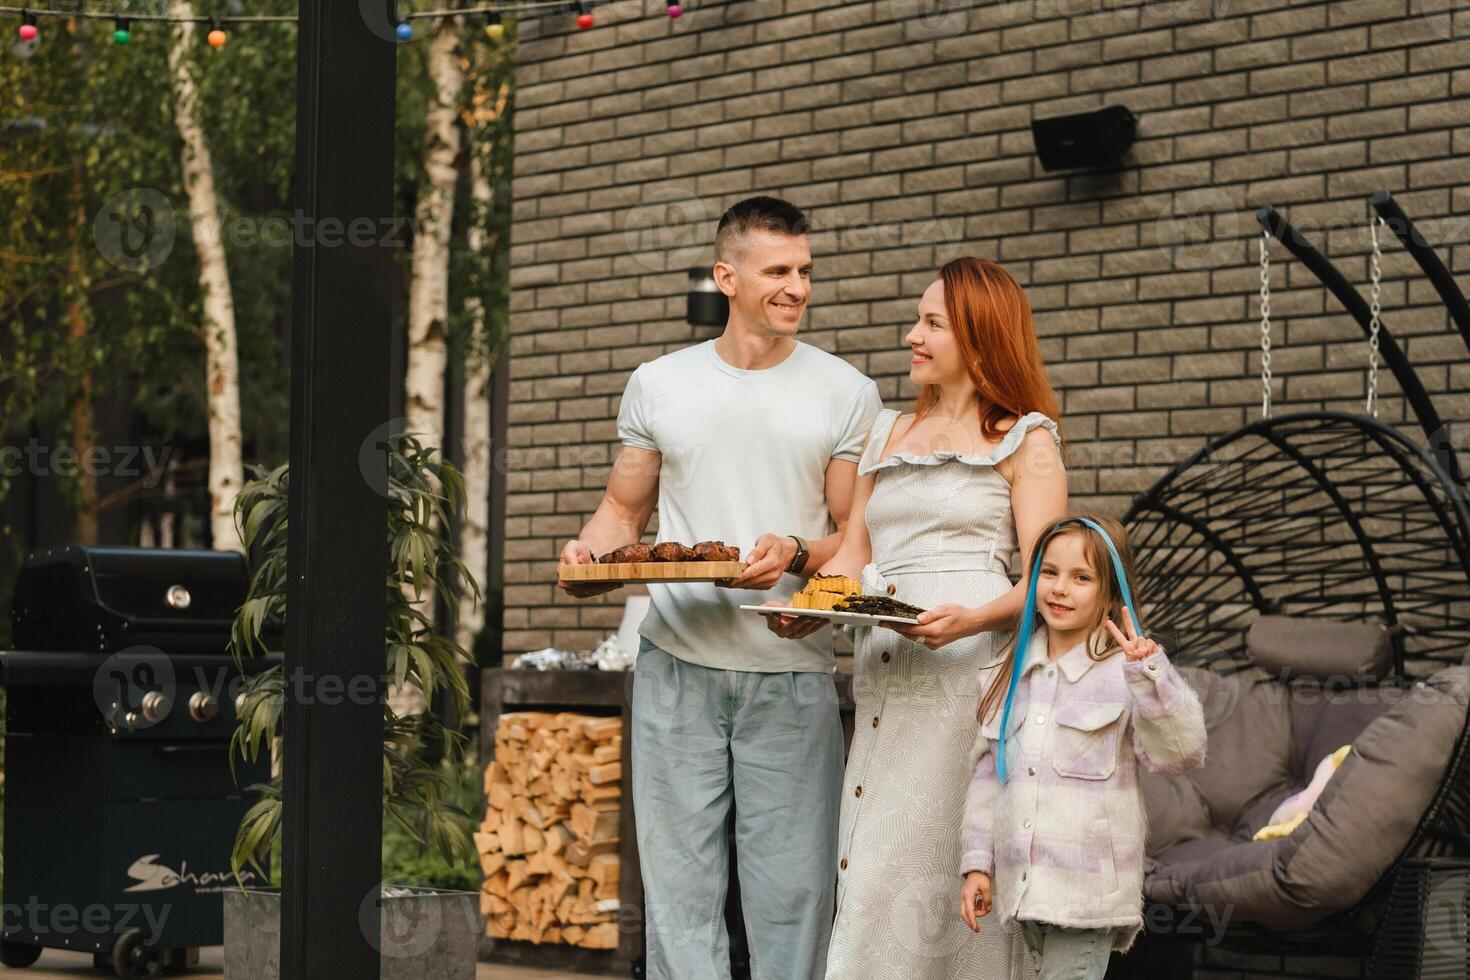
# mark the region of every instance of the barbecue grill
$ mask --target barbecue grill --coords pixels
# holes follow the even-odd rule
[[[269,760],[237,761],[233,777],[227,759],[241,677],[226,647],[232,619],[247,594],[249,570],[240,553],[68,546],[30,555],[16,576],[12,614],[14,651],[0,652],[0,683],[7,688],[5,774],[3,917],[0,963],[28,967],[45,947],[91,952],[97,966],[110,967],[123,978],[178,971],[198,959],[198,947],[223,943],[222,891],[235,885],[228,860],[236,829],[250,804],[242,788],[269,779]],[[264,670],[274,658],[246,659],[246,671]],[[243,883],[262,883],[246,870]]]

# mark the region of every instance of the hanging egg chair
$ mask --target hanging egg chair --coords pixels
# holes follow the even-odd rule
[[[1372,304],[1367,304],[1337,270],[1272,208],[1261,208],[1262,418],[1211,441],[1137,497],[1124,517],[1138,562],[1142,616],[1179,661],[1228,673],[1249,669],[1244,640],[1251,623],[1262,614],[1380,621],[1392,635],[1394,676],[1399,680],[1461,661],[1470,642],[1470,513],[1452,444],[1418,377],[1383,324],[1379,300],[1380,241],[1386,218],[1440,291],[1455,323],[1470,344],[1470,315],[1452,279],[1386,193],[1373,198]],[[1269,242],[1273,237],[1287,246],[1340,300],[1369,337],[1368,395],[1364,413],[1314,411],[1272,416],[1270,407]],[[1376,419],[1379,356],[1393,374],[1424,435],[1423,445]]]
[[[1381,230],[1390,227],[1426,274],[1469,346],[1470,308],[1449,273],[1387,194],[1372,198],[1371,305],[1272,208],[1261,209],[1262,418],[1212,440],[1138,496],[1125,516],[1138,569],[1134,587],[1142,618],[1200,690],[1210,732],[1211,760],[1187,777],[1139,777],[1150,807],[1150,838],[1161,837],[1144,884],[1151,932],[1169,966],[1142,966],[1136,976],[1191,976],[1194,952],[1169,941],[1227,895],[1228,929],[1212,938],[1243,954],[1361,957],[1370,980],[1415,980],[1448,975],[1439,960],[1466,963],[1465,935],[1434,945],[1430,895],[1463,886],[1470,874],[1470,742],[1464,661],[1470,642],[1470,510],[1452,442],[1417,376],[1381,319]],[[1269,245],[1274,237],[1333,293],[1369,337],[1365,410],[1271,414]],[[1300,620],[1379,622],[1389,634],[1392,663],[1381,676],[1347,678],[1355,695],[1376,685],[1381,695],[1318,698],[1311,684],[1337,680],[1294,669],[1299,662],[1252,658],[1246,636],[1265,614]],[[1261,840],[1258,801],[1273,806],[1306,786],[1322,754],[1348,742],[1355,757],[1293,831]],[[1379,357],[1396,378],[1409,419],[1401,432],[1376,418]]]

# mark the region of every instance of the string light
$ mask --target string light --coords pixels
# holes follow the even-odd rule
[[[206,41],[215,49],[223,47],[229,38],[225,25],[244,23],[296,23],[300,18],[295,15],[256,15],[184,16],[130,12],[125,16],[116,12],[77,10],[40,9],[0,4],[0,15],[19,15],[22,21],[17,34],[22,41],[31,42],[39,37],[38,20],[41,16],[74,19],[105,19],[113,22],[112,40],[118,44],[127,44],[132,40],[131,21],[207,24]],[[550,14],[567,11],[567,0],[518,0],[460,9],[441,9],[409,13],[398,18],[395,24],[395,36],[400,40],[411,40],[414,35],[412,20],[485,15],[484,32],[493,41],[500,41],[507,31],[502,19],[503,12],[526,14],[538,12]],[[595,23],[590,0],[575,0],[576,24],[580,30],[590,30]],[[680,2],[666,0],[666,12],[669,18],[680,18],[687,8]]]

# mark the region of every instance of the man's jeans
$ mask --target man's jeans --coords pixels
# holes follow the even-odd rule
[[[736,845],[742,905],[754,980],[808,980],[823,977],[834,912],[838,813],[843,774],[843,736],[832,675],[813,672],[768,673],[713,669],[681,661],[643,638],[636,664],[632,713],[632,787],[645,900],[648,980],[724,980],[730,976],[728,936],[723,918],[730,878],[726,820],[733,801],[736,811]]]

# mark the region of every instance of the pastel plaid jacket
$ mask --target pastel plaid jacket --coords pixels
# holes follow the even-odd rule
[[[1157,772],[1182,774],[1202,766],[1207,743],[1202,710],[1196,695],[1169,662],[1162,649],[1141,661],[1130,661],[1117,649],[1106,660],[1094,661],[1080,643],[1054,662],[1048,660],[1046,627],[1039,624],[1030,641],[1009,724],[1006,749],[1009,778],[1004,786],[999,782],[993,748],[999,736],[1001,709],[979,727],[972,757],[973,775],[966,802],[960,875],[979,869],[992,879],[992,906],[1004,921],[1033,920],[1067,927],[1114,929],[1114,949],[1127,951],[1142,928],[1143,861],[1146,824],[1138,782],[1139,763]],[[999,667],[993,665],[981,670],[982,693]]]

